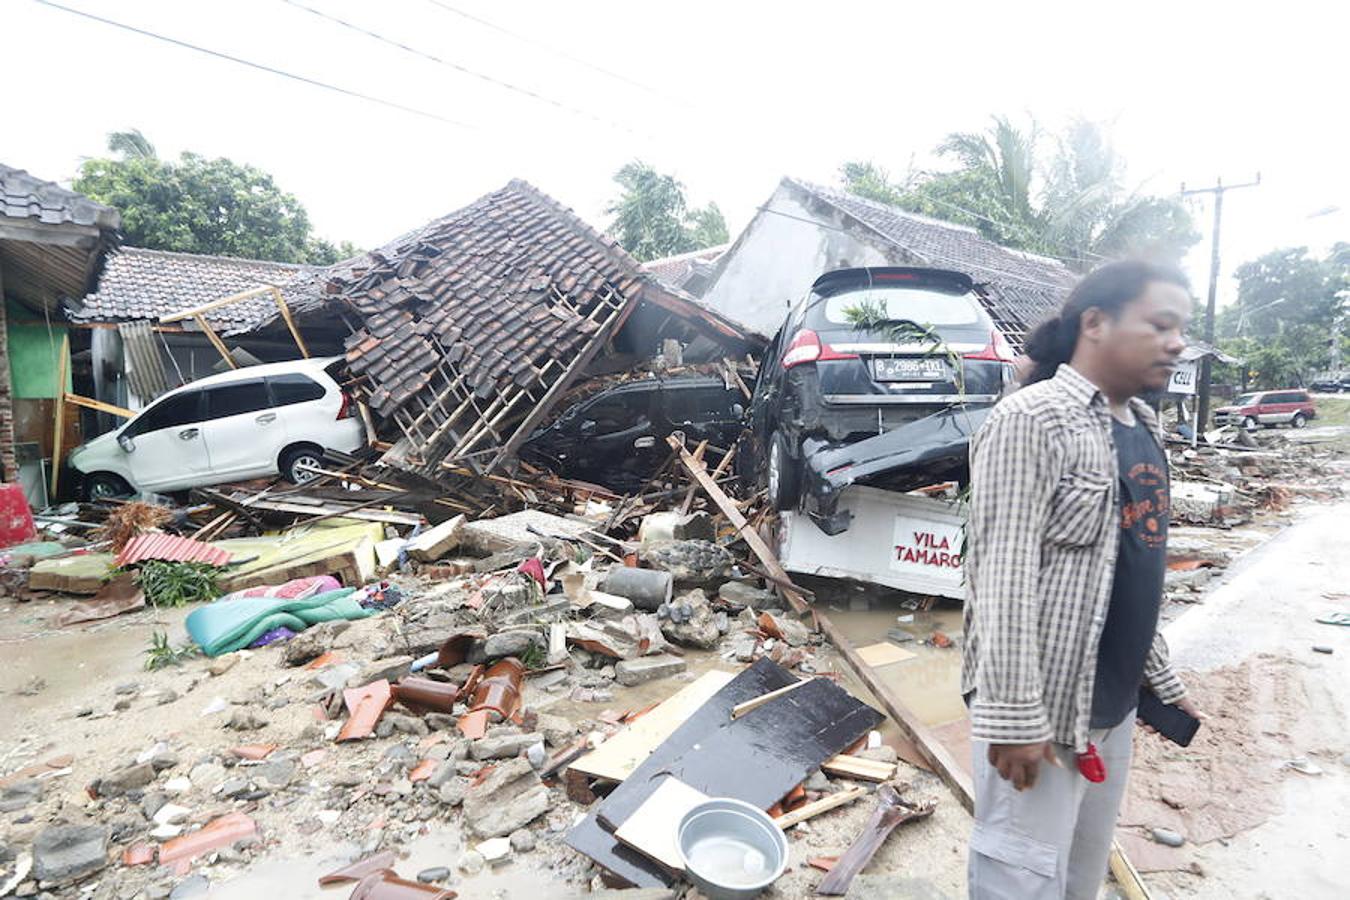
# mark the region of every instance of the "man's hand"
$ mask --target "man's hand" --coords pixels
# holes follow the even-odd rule
[[[1057,767],[1062,767],[1050,741],[1030,744],[991,744],[988,751],[988,759],[991,765],[996,768],[1003,779],[1011,781],[1015,789],[1019,791],[1033,787],[1038,775],[1039,763],[1043,760]]]

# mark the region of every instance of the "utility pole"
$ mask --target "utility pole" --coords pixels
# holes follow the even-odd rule
[[[1214,195],[1214,217],[1212,237],[1211,268],[1204,327],[1204,341],[1212,347],[1215,339],[1215,321],[1217,288],[1220,270],[1220,235],[1223,201],[1224,195],[1227,191],[1260,185],[1260,173],[1253,182],[1233,185],[1224,185],[1221,178],[1216,179],[1216,184],[1211,187],[1188,190],[1183,182],[1180,192],[1181,197],[1209,193]],[[1198,428],[1202,429],[1208,426],[1210,409],[1212,356],[1205,354],[1200,360],[1198,395]]]

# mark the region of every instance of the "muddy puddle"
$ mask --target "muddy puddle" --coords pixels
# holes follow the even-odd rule
[[[930,611],[910,610],[901,605],[904,595],[871,598],[872,608],[862,612],[827,607],[829,618],[857,649],[887,641],[887,630],[899,629],[913,636],[914,640],[897,646],[915,655],[902,661],[873,667],[879,678],[926,724],[937,726],[965,718],[966,710],[959,692],[961,653],[958,645],[940,648],[921,643],[937,630],[953,638],[960,637],[962,612],[959,606],[941,606]]]
[[[349,883],[320,888],[317,883],[319,877],[350,862],[359,854],[355,844],[336,845],[330,852],[295,856],[278,856],[255,861],[247,873],[227,881],[212,885],[211,897],[220,900],[257,900],[261,897],[310,898],[347,898],[354,886]],[[543,896],[562,898],[582,897],[579,892],[570,887],[555,883],[555,873],[544,865],[549,856],[545,853],[534,853],[469,876],[456,872],[444,886],[452,887],[465,900]],[[412,880],[419,871],[443,865],[452,869],[466,848],[457,828],[444,826],[407,845],[407,856],[396,861],[394,867],[400,876]]]

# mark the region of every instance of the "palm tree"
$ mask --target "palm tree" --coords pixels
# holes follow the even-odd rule
[[[128,131],[109,132],[107,145],[110,152],[121,155],[122,159],[153,159],[157,157],[156,150],[154,146],[139,129],[132,129]]]

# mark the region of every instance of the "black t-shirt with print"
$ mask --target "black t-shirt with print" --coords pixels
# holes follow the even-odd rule
[[[1099,646],[1090,724],[1092,728],[1108,728],[1120,724],[1136,705],[1146,660],[1156,631],[1164,582],[1170,499],[1165,456],[1147,426],[1138,420],[1132,428],[1113,419],[1113,433],[1119,464],[1119,500],[1120,520],[1119,545],[1109,607]]]

